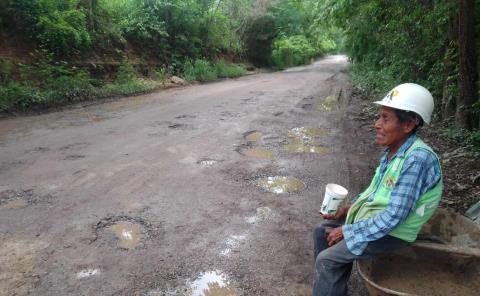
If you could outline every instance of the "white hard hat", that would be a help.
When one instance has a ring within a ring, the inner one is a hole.
[[[376,104],[397,109],[415,112],[422,118],[425,123],[429,124],[431,120],[431,116],[434,108],[434,101],[430,92],[422,86],[412,83],[404,83],[406,84],[401,84],[392,89],[381,101],[373,102]]]

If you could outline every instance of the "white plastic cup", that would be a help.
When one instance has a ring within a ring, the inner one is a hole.
[[[338,209],[339,205],[343,202],[348,194],[348,190],[342,186],[335,184],[331,183],[326,185],[325,194],[320,212],[322,214],[335,214]]]

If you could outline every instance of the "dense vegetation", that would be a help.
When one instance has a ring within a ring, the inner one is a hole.
[[[245,67],[234,63],[250,61],[257,65],[282,68],[306,63],[334,48],[334,43],[329,37],[328,32],[312,26],[314,1],[310,0],[143,0],[7,0],[0,3],[0,35],[4,41],[0,49],[9,49],[14,55],[0,56],[0,110],[12,110],[117,94],[128,94],[152,90],[162,85],[169,75],[183,76],[187,80],[208,81],[223,77],[235,77],[245,73]]]
[[[480,148],[480,135],[478,131],[480,123],[480,103],[478,93],[478,59],[480,40],[480,0],[441,0],[403,1],[367,0],[358,1],[340,0],[322,0],[318,7],[317,22],[328,22],[342,30],[344,38],[344,49],[351,58],[353,82],[372,97],[380,97],[395,85],[404,82],[415,82],[426,86],[433,94],[436,101],[436,120],[444,123],[454,132],[447,132],[463,139],[468,143]]]

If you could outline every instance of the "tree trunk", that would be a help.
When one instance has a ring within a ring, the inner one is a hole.
[[[452,89],[455,84],[457,84],[457,75],[455,75],[457,60],[457,54],[458,50],[456,45],[458,42],[458,15],[455,11],[455,14],[450,18],[448,28],[447,34],[448,38],[448,44],[444,56],[444,77],[443,90],[441,108],[441,116],[442,120],[446,120],[451,117],[455,116],[455,99],[458,93],[452,93]],[[454,46],[449,44],[455,44]]]
[[[471,130],[476,126],[476,121],[474,124],[474,115],[472,111],[472,105],[475,103],[477,95],[476,91],[477,71],[476,64],[475,41],[474,16],[474,0],[458,0],[459,8],[459,39],[459,82],[458,80],[459,93],[457,99],[456,122],[458,126]]]

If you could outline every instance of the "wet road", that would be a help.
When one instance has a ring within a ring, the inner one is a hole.
[[[349,80],[346,72],[347,62],[344,56],[330,56],[306,67],[295,68],[282,72],[255,75],[203,85],[196,85],[86,106],[77,106],[65,111],[29,117],[0,120],[0,295],[310,295],[313,262],[311,232],[313,225],[319,221],[318,211],[325,185],[331,182],[342,184],[355,194],[368,182],[369,174],[363,173],[371,168],[375,154],[365,161],[363,155],[372,152],[371,139],[362,140],[362,135],[368,133],[368,128],[357,128]],[[355,278],[352,284],[355,296],[364,293]]]

